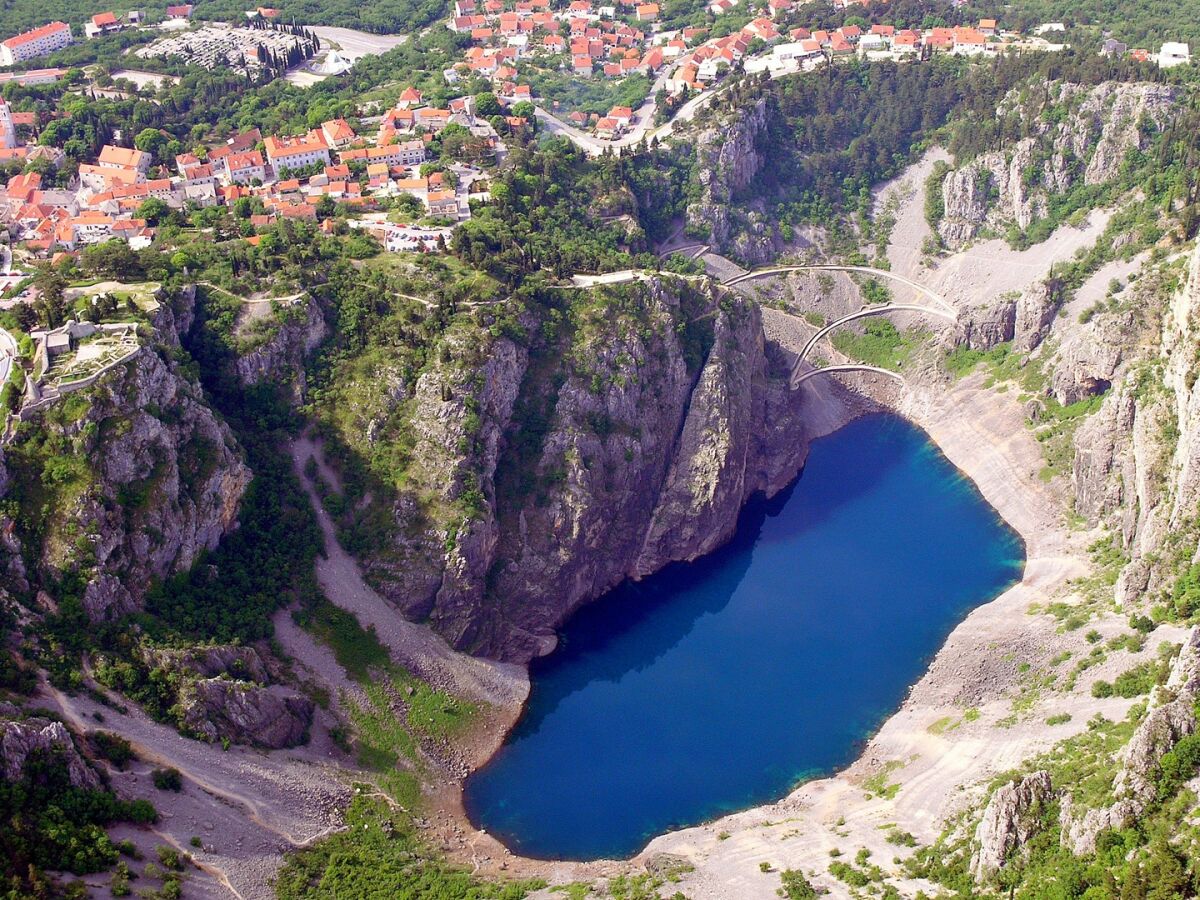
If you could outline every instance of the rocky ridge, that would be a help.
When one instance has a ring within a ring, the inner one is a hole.
[[[75,572],[83,583],[81,603],[92,621],[102,621],[139,608],[146,591],[154,581],[189,568],[203,550],[211,550],[236,524],[238,504],[251,476],[234,436],[204,401],[199,387],[173,361],[180,331],[190,322],[193,293],[186,292],[163,307],[155,320],[152,344],[90,386],[50,407],[20,429],[5,451],[7,495],[14,495],[23,515],[3,529],[5,587],[16,595],[42,590],[51,606],[57,602],[63,572]]]
[[[73,787],[95,790],[101,788],[101,779],[96,771],[79,752],[71,734],[61,722],[38,716],[25,716],[12,703],[0,702],[0,776],[11,782],[19,781],[26,773],[26,763],[31,754],[57,754],[61,759]]]
[[[695,138],[695,168],[702,190],[701,198],[686,208],[686,223],[691,233],[704,234],[704,239],[720,252],[754,265],[769,261],[783,249],[783,242],[776,229],[753,204],[743,207],[736,202],[761,173],[768,160],[759,147],[768,134],[770,112],[766,98],[737,111],[733,120],[703,129]]]
[[[1091,88],[1065,82],[1048,83],[1044,96],[1032,98],[1013,92],[997,108],[997,119],[1015,121],[1022,132],[1028,135],[1006,150],[985,153],[947,173],[941,185],[944,213],[936,228],[944,246],[958,250],[986,229],[1001,233],[1013,224],[1023,230],[1049,214],[1051,196],[1064,194],[1077,185],[1099,185],[1114,181],[1128,152],[1147,147],[1150,128],[1161,129],[1166,123],[1178,94],[1171,86],[1146,83],[1103,83]]]

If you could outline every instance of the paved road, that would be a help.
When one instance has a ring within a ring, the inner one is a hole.
[[[355,61],[365,56],[381,54],[407,41],[407,35],[387,35],[373,34],[348,28],[324,26],[315,26],[308,28],[318,36],[324,45],[337,44],[343,57]]]

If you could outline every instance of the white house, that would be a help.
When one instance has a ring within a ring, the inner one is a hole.
[[[1162,45],[1156,60],[1160,68],[1168,68],[1189,63],[1190,61],[1190,50],[1188,44],[1179,42],[1166,42]]]

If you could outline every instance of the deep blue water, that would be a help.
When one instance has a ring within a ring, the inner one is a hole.
[[[533,688],[526,712],[499,754],[467,782],[465,797],[470,817],[515,851],[538,858],[587,859],[630,856],[657,834],[780,797],[801,779],[827,774],[852,761],[860,744],[896,709],[953,627],[974,607],[995,597],[1020,576],[1024,550],[1017,537],[919,429],[894,416],[864,418],[815,444],[801,479],[774,500],[749,503],[732,543],[697,563],[675,565],[649,579],[620,587],[570,619],[559,650],[532,668]]]

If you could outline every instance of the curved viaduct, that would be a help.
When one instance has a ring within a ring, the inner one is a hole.
[[[835,271],[858,272],[891,280],[911,288],[948,310],[954,310],[953,305],[938,293],[916,281],[886,270],[865,266],[826,264],[782,266],[750,271],[726,280],[723,284],[731,286],[754,279],[796,271]]]
[[[797,388],[805,381],[816,376],[824,374],[834,374],[842,372],[867,372],[889,376],[903,383],[904,379],[899,373],[879,367],[862,364],[846,364],[817,368],[796,377],[794,373],[790,385],[793,389]]]

